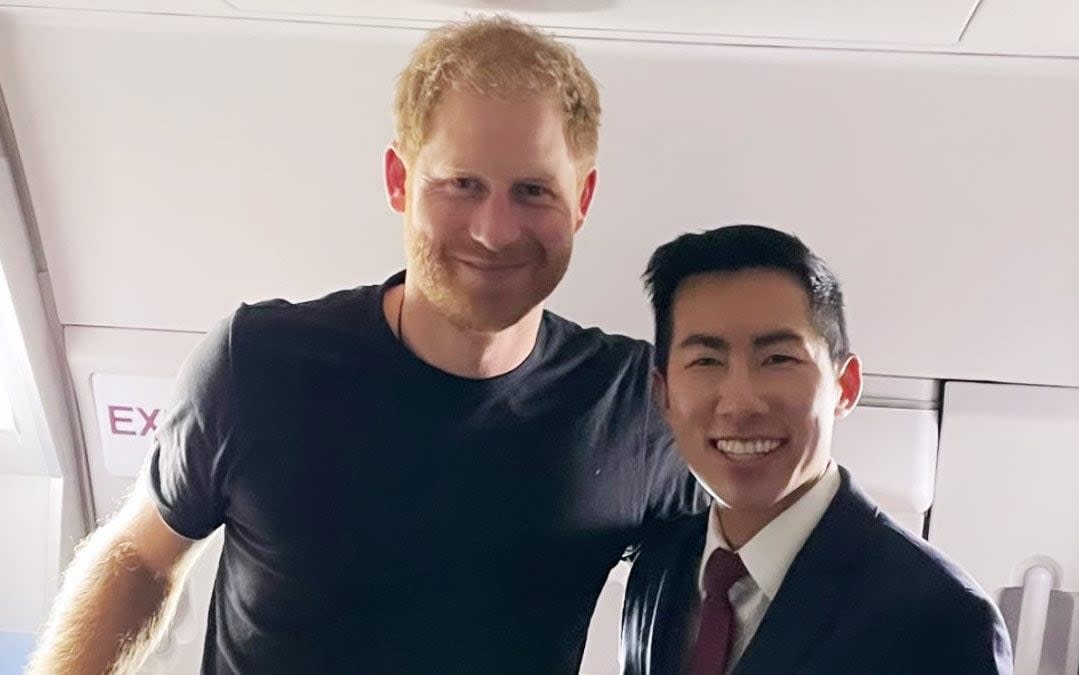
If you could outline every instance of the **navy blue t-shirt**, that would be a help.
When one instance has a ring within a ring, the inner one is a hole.
[[[577,673],[591,612],[610,569],[650,522],[703,508],[694,482],[676,454],[650,393],[650,349],[647,343],[584,328],[545,312],[536,346],[524,363],[505,375],[480,381],[453,376],[424,363],[399,343],[383,317],[382,295],[403,277],[397,275],[382,286],[361,287],[300,304],[275,301],[242,307],[206,337],[182,368],[173,405],[156,438],[149,475],[162,517],[179,534],[198,540],[225,524],[225,541],[210,612],[203,668],[206,673]]]

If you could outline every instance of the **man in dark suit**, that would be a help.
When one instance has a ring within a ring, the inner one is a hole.
[[[883,514],[831,458],[832,425],[855,407],[862,387],[861,363],[848,346],[841,289],[833,272],[797,238],[762,226],[734,226],[680,237],[654,252],[644,278],[652,296],[656,325],[656,391],[686,463],[715,500],[711,511],[666,526],[644,542],[629,576],[623,618],[622,653],[625,675],[700,675],[927,674],[970,675],[1011,673],[1011,648],[1001,614],[979,586],[950,560]]]

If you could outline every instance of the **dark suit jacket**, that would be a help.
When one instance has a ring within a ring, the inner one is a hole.
[[[792,563],[778,593],[734,671],[734,675],[972,675],[1012,673],[1010,639],[1000,613],[983,591],[954,563],[887,517],[852,483],[849,473],[840,467],[842,487]],[[707,526],[707,513],[673,522],[645,540],[630,573],[623,612],[622,649],[625,675],[677,675],[686,645],[685,622],[696,603],[697,577]]]

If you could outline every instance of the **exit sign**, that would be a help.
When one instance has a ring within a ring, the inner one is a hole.
[[[170,398],[173,384],[173,378],[121,375],[94,373],[91,377],[100,441],[106,469],[110,474],[123,477],[133,477],[137,475],[147,454],[150,450],[154,434],[164,418]]]

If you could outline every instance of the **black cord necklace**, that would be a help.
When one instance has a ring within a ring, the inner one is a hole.
[[[396,334],[399,341],[404,344],[402,328],[403,317],[404,295],[404,289],[402,289],[402,298],[399,306],[399,310],[396,325]]]

